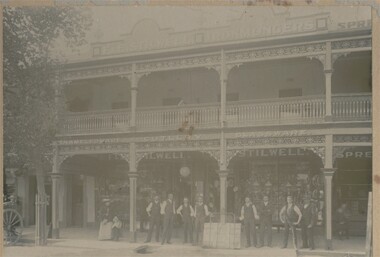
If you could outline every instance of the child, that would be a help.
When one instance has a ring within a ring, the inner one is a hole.
[[[119,240],[120,234],[120,230],[122,226],[122,223],[116,215],[113,219],[112,232],[112,240],[117,241]]]

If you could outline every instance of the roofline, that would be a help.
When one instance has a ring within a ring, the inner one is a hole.
[[[146,52],[140,52],[136,54],[112,55],[102,58],[97,58],[91,57],[87,59],[69,61],[62,64],[64,68],[74,69],[78,67],[83,67],[83,65],[97,66],[97,65],[121,63],[126,62],[141,61],[153,59],[177,56],[179,52],[181,55],[200,54],[216,52],[222,49],[227,50],[242,48],[252,48],[266,46],[273,46],[293,43],[311,42],[331,40],[340,40],[347,37],[370,36],[372,37],[372,29],[367,29],[365,30],[360,30],[340,32],[330,32],[318,34],[305,34],[289,37],[281,37],[271,38],[270,40],[266,39],[250,40],[227,42],[201,46],[197,45],[172,49],[157,50]]]

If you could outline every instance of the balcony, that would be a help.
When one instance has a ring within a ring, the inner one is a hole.
[[[226,107],[226,119],[228,127],[241,127],[252,126],[275,125],[316,124],[325,123],[325,96],[308,96],[289,98],[266,99],[250,101],[243,101],[228,103]],[[212,104],[203,104],[179,106],[139,108],[136,114],[136,130],[142,132],[176,130],[182,126],[192,126],[196,129],[217,128],[220,126],[220,106],[217,102]],[[127,109],[96,112],[76,113],[64,114],[61,118],[60,135],[75,135],[121,133],[130,131],[130,111]],[[371,117],[372,93],[359,94],[338,94],[332,96],[332,110],[333,122],[362,121],[371,121]]]

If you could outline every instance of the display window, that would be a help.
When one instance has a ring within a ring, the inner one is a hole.
[[[324,192],[323,177],[320,170],[323,167],[320,158],[310,151],[289,149],[283,150],[293,155],[278,156],[269,154],[255,154],[246,155],[240,158],[236,158],[231,166],[234,168],[235,180],[240,182],[235,184],[234,191],[236,195],[235,199],[235,212],[239,213],[239,206],[242,206],[246,196],[250,197],[255,205],[259,206],[262,201],[264,195],[267,195],[274,206],[274,210],[272,218],[274,224],[281,224],[279,217],[279,213],[281,209],[286,203],[286,197],[291,194],[296,204],[300,206],[303,204],[303,198],[308,195],[311,196],[314,205],[318,212],[318,218],[317,225],[323,225]]]

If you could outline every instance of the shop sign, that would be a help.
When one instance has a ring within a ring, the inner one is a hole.
[[[240,157],[267,157],[288,156],[302,156],[307,155],[307,150],[300,148],[276,148],[272,149],[254,149],[241,152],[240,152],[235,156]]]
[[[345,151],[347,152],[339,153],[337,154],[336,158],[372,158],[372,151]]]
[[[185,152],[152,152],[154,153],[150,153],[144,158],[151,160],[159,160],[176,159],[181,159],[189,157],[183,153]]]

